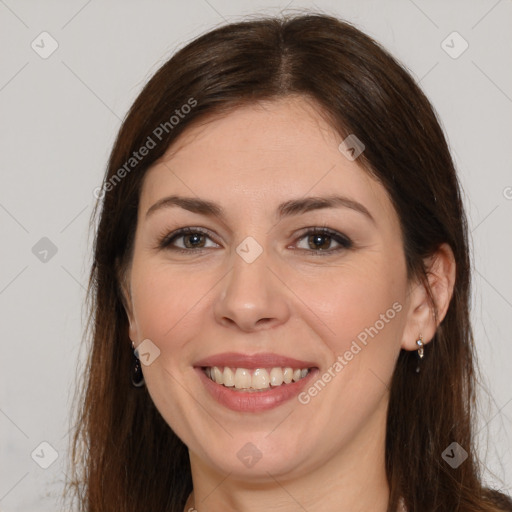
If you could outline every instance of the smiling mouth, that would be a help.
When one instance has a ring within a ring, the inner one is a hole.
[[[267,391],[279,387],[283,387],[294,382],[298,382],[309,374],[312,368],[301,368],[279,367],[248,369],[244,368],[222,367],[215,366],[211,367],[202,367],[203,371],[209,379],[218,384],[235,391],[248,392],[258,392]]]

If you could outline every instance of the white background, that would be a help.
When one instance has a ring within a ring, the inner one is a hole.
[[[93,240],[88,234],[88,223],[94,201],[93,190],[101,184],[109,153],[122,118],[145,82],[175,50],[200,34],[227,21],[241,20],[246,14],[276,14],[282,9],[316,8],[350,21],[383,44],[410,69],[439,113],[463,184],[474,249],[473,318],[485,389],[478,429],[482,456],[487,463],[486,481],[512,493],[512,267],[512,165],[512,0],[482,0],[306,1],[190,0],[186,2],[140,1],[30,1],[0,0],[0,163],[1,173],[0,206],[1,239],[0,292],[1,338],[0,375],[0,511],[56,511],[65,476],[70,409],[85,315],[83,303]],[[444,51],[440,43],[455,30],[470,44],[467,50],[455,60]],[[42,469],[30,456],[43,440],[55,448],[59,458],[47,469]],[[45,30],[59,43],[56,51],[45,60],[30,47]],[[42,263],[31,250],[45,236],[57,247],[57,254]]]

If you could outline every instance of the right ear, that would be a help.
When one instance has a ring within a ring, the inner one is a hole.
[[[131,291],[127,269],[124,270],[118,258],[116,258],[115,267],[115,272],[122,303],[126,313],[129,324],[129,336],[132,342],[136,343],[136,334],[135,321],[133,313],[133,309]]]

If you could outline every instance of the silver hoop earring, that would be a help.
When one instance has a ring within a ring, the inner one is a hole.
[[[419,347],[417,350],[418,361],[416,369],[416,373],[420,373],[420,361],[423,359],[424,355],[424,345],[422,336],[421,333],[416,341],[417,346]]]

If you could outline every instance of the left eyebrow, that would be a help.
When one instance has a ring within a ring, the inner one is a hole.
[[[277,209],[277,215],[278,219],[302,214],[316,210],[330,208],[338,208],[342,207],[351,209],[364,215],[375,224],[375,219],[364,205],[347,197],[331,195],[324,197],[309,197],[290,200],[280,204]],[[151,206],[146,213],[146,218],[159,210],[177,206],[192,212],[212,217],[215,216],[225,221],[225,213],[223,208],[216,203],[204,199],[172,195],[161,199]]]
[[[354,200],[343,196],[331,195],[332,196],[320,197],[310,197],[297,199],[288,201],[281,204],[278,209],[278,215],[280,219],[286,217],[305,213],[310,211],[328,208],[338,208],[342,207],[354,210],[364,215],[375,224],[376,222],[374,218],[364,205]]]

